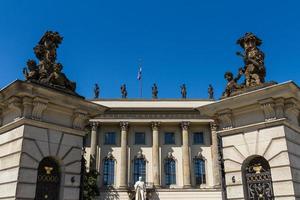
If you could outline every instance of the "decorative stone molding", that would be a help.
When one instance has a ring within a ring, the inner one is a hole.
[[[174,157],[172,152],[168,152],[167,158],[165,159],[171,159],[175,160],[175,157]]]
[[[219,111],[218,118],[221,124],[223,130],[232,129],[233,127],[232,111],[229,109],[225,109],[227,110],[224,110],[220,112]]]
[[[32,115],[32,119],[39,120],[39,121],[42,120],[43,113],[46,109],[48,104],[48,100],[43,98],[37,97],[33,99],[33,104]]]
[[[266,99],[259,102],[261,106],[262,111],[263,110],[265,118],[265,121],[271,121],[276,119],[276,117],[275,106],[274,101],[271,97],[270,99]]]
[[[166,119],[164,118],[173,119],[201,119],[201,115],[199,114],[146,114],[148,113],[142,114],[133,114],[127,113],[129,114],[102,114],[98,116],[97,115],[97,119]]]
[[[279,119],[286,117],[284,115],[284,100],[283,98],[279,98],[275,100],[275,106],[276,118]]]
[[[143,154],[142,150],[139,150],[136,156],[134,157],[137,159],[145,159],[145,155]]]
[[[74,111],[73,124],[73,128],[75,129],[84,130],[84,129],[87,124],[88,117],[87,116],[87,112],[86,112],[82,110],[76,110]]]
[[[107,160],[115,160],[115,159],[111,151],[110,150],[107,154],[107,157],[106,155],[104,159]]]
[[[290,98],[285,100],[284,110],[285,116],[287,119],[293,123],[297,123],[299,126],[299,108],[297,103],[298,103],[296,99],[292,98]]]
[[[158,130],[160,126],[160,122],[153,122],[151,123],[152,129],[152,130],[157,131],[158,131]]]
[[[120,126],[122,131],[128,131],[129,125],[129,123],[125,121],[121,121],[123,122],[120,122]]]
[[[17,117],[21,117],[22,115],[22,107],[21,98],[16,96],[11,97],[8,101],[8,108],[14,110],[16,112],[17,116]]]
[[[24,98],[23,96],[23,117],[28,118],[30,118],[32,115],[32,111],[33,107],[32,98],[30,97],[25,96]]]

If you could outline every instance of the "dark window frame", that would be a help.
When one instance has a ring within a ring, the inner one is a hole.
[[[116,145],[116,132],[105,132],[104,135],[104,145]],[[109,138],[109,135],[113,135],[113,139]],[[108,134],[108,138],[107,136]]]
[[[146,136],[145,132],[135,132],[135,134],[134,141],[135,139],[134,144],[137,145],[145,145],[146,143]],[[138,142],[137,139],[137,135],[139,134],[143,134],[143,142]]]
[[[164,137],[164,144],[167,145],[175,145],[176,143],[176,141],[175,132],[165,132]],[[167,139],[167,135],[172,135],[172,139]]]

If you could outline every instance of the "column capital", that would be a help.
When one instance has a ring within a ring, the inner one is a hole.
[[[92,131],[96,131],[98,127],[100,124],[99,122],[90,122],[91,128],[92,126]]]
[[[184,122],[180,122],[182,123],[180,124],[182,129],[184,130],[188,130],[189,126],[190,126],[190,122],[188,121],[182,121]]]
[[[129,127],[129,122],[125,121],[121,121],[120,124],[121,130],[123,131],[127,131]]]
[[[214,121],[215,122],[210,122],[210,125],[211,131],[217,131],[218,127],[218,124]]]
[[[151,122],[152,131],[153,130],[158,130],[158,129],[160,126],[160,122]]]

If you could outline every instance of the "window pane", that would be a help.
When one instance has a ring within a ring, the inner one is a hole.
[[[141,132],[136,132],[135,135],[135,144],[145,144],[145,133]]]
[[[169,185],[176,184],[176,164],[175,160],[171,159],[167,159],[165,162],[165,177],[166,185]]]
[[[114,145],[116,143],[115,138],[115,133],[113,132],[107,132],[106,134],[105,132],[104,144],[110,145]]]
[[[172,132],[166,132],[165,135],[165,144],[175,144],[175,134]]]
[[[193,134],[193,138],[194,144],[204,144],[204,137],[202,132],[197,132]]]
[[[104,160],[103,177],[103,185],[107,186],[109,185],[113,185],[114,183],[114,160],[112,159],[106,159]]]
[[[146,163],[145,159],[141,158],[138,158],[134,159],[134,183],[139,180],[139,177],[142,177],[142,180],[145,181],[146,181]]]
[[[196,186],[197,185],[205,184],[206,183],[205,166],[205,161],[202,159],[198,158],[194,160],[194,170],[196,182]]]

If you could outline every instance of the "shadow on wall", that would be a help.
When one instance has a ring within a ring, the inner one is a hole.
[[[112,187],[108,187],[104,189],[100,192],[103,197],[102,199],[105,200],[117,200],[119,199],[119,195],[117,191]]]

